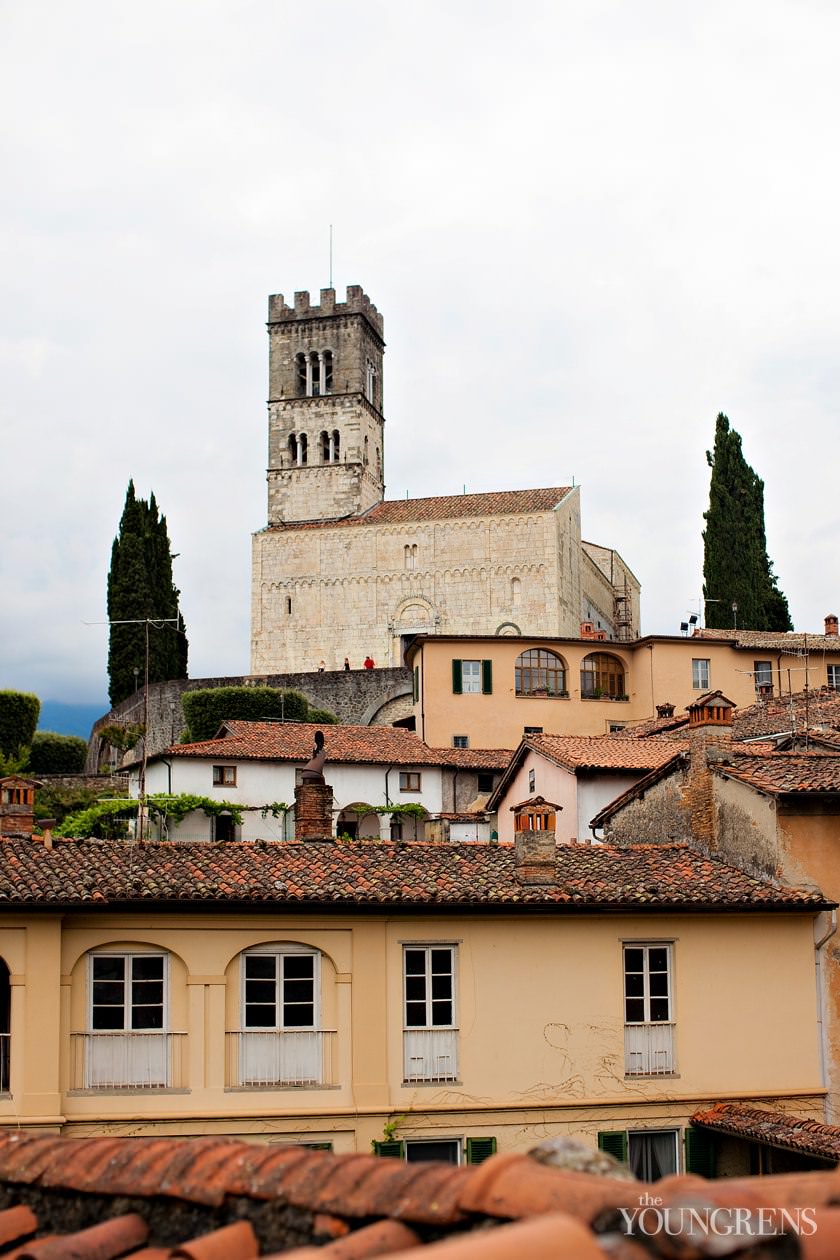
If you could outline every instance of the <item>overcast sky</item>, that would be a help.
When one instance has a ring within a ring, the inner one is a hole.
[[[797,629],[820,630],[825,612],[840,612],[838,460],[838,164],[840,5],[814,0],[558,0],[520,4],[481,0],[147,0],[140,6],[106,0],[0,0],[1,219],[0,684],[56,699],[105,701],[107,636],[103,621],[108,560],[129,477],[166,512],[189,636],[191,676],[248,672],[250,533],[266,524],[267,294],[327,286],[329,223],[335,224],[334,285],[361,284],[385,316],[386,496],[395,497],[581,483],[584,537],[618,548],[642,582],[643,631],[673,633],[697,603],[702,586],[702,530],[716,412],[726,411],[765,487],[768,546]]]

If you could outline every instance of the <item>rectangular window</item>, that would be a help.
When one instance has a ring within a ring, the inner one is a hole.
[[[705,691],[710,689],[710,661],[707,659],[692,659],[692,687],[697,690]]]
[[[93,1031],[132,1031],[162,1030],[164,1025],[164,956],[153,954],[129,955],[109,955],[93,955],[91,962],[91,1017],[90,1026]]]
[[[525,726],[523,730],[524,736],[542,734],[545,729],[541,726]]]
[[[836,690],[840,690],[840,665],[827,665],[827,684],[829,688]]]
[[[624,945],[625,1074],[649,1076],[674,1073],[674,1025],[672,1017],[671,978],[671,946],[666,943],[634,944]]]
[[[399,779],[399,787],[401,792],[420,792],[421,788],[421,773],[417,772],[400,772]]]
[[[453,738],[453,747],[458,748],[465,749],[469,747],[469,737],[466,735],[455,735]]]
[[[641,1182],[653,1182],[678,1171],[678,1130],[646,1130],[636,1132],[628,1131],[628,1160],[631,1170]]]
[[[213,786],[236,786],[237,778],[237,770],[236,766],[213,765]]]
[[[531,768],[528,772],[528,789],[531,794],[535,791],[535,769]]]
[[[403,955],[404,977],[404,1078],[406,1082],[457,1080],[457,1030],[455,1024],[455,947],[451,945],[413,945],[404,947]]]
[[[307,953],[293,953],[286,954],[264,953],[244,955],[243,1002],[243,1026],[248,1029],[312,1029],[316,1027],[316,955]]]
[[[89,1031],[74,1037],[74,1045],[83,1057],[74,1063],[72,1077],[85,1089],[138,1089],[161,1088],[171,1084],[180,1072],[173,1059],[176,1036],[167,1032],[166,987],[166,960],[163,954],[143,953],[139,954],[99,954],[90,956],[89,989]]]
[[[311,1087],[329,1080],[330,1034],[321,1030],[319,1008],[319,955],[313,951],[290,949],[286,952],[277,951],[251,952],[242,956],[242,1032],[228,1034],[229,1053],[233,1056],[228,1071],[229,1080],[242,1088],[273,1085]]]
[[[756,694],[760,696],[772,696],[773,692],[773,674],[771,661],[754,661],[754,681]]]
[[[452,684],[453,694],[492,694],[492,660],[466,660],[452,659]]]
[[[492,792],[495,780],[495,776],[493,772],[478,772],[477,779],[477,789],[480,794],[484,794]]]

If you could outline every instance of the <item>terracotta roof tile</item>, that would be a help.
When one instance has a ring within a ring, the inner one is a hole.
[[[254,1260],[259,1254],[260,1250],[258,1240],[249,1221],[237,1221],[181,1245],[171,1252],[172,1260],[233,1260]]]
[[[761,756],[737,754],[731,762],[717,765],[714,770],[725,777],[739,780],[767,794],[774,795],[793,793],[840,793],[840,755],[825,751],[804,753],[775,751]]]
[[[0,1211],[0,1246],[6,1247],[11,1243],[22,1239],[38,1231],[38,1219],[28,1206],[20,1205]]]
[[[770,697],[758,701],[754,704],[736,711],[733,727],[734,737],[739,740],[764,735],[803,730],[809,728],[840,732],[840,692],[827,688],[820,688],[780,697]],[[835,645],[840,651],[840,642],[835,639]]]
[[[736,1103],[720,1103],[711,1108],[696,1112],[692,1117],[692,1124],[790,1150],[801,1152],[831,1161],[840,1161],[840,1127],[781,1113],[772,1112]]]
[[[564,1211],[591,1223],[605,1209],[638,1206],[638,1183],[565,1171],[559,1176],[557,1170],[538,1163],[524,1155],[500,1154],[487,1160],[474,1171],[461,1193],[460,1206],[465,1211],[510,1219],[542,1213]]]
[[[595,769],[623,771],[656,769],[675,756],[678,750],[673,744],[655,740],[623,739],[619,736],[573,736],[540,734],[526,737],[525,744],[560,766],[576,771]],[[687,746],[687,741],[682,740],[680,747]]]
[[[515,490],[386,501],[381,502],[362,515],[335,520],[290,523],[286,525],[270,527],[266,532],[294,529],[326,529],[452,520],[481,516],[521,514],[550,511],[559,505],[572,491],[572,487]]]
[[[787,649],[798,656],[806,650],[815,652],[825,650],[840,651],[840,638],[836,635],[815,634],[791,631],[787,632],[776,632],[761,630],[705,628],[696,628],[691,640],[700,639],[732,642],[737,646],[748,648],[762,648],[783,652]]]
[[[612,846],[561,845],[556,848],[556,884],[529,887],[516,882],[513,844],[453,843],[278,842],[262,846],[246,843],[139,844],[126,841],[55,841],[51,850],[36,842],[14,839],[0,844],[0,905],[102,907],[194,904],[198,903],[276,907],[306,904],[360,906],[515,907],[538,904],[568,909],[603,907],[767,908],[771,906],[810,909],[827,904],[818,892],[780,887],[679,844]],[[194,1140],[189,1155],[181,1154],[173,1174],[179,1177],[182,1163],[192,1164],[205,1149],[226,1147],[224,1138]],[[33,1180],[50,1164],[51,1139],[44,1139],[44,1151],[33,1155]],[[149,1161],[152,1175],[158,1175],[157,1161],[172,1158],[153,1143],[137,1162]]]
[[[430,748],[414,733],[403,728],[387,726],[324,725],[306,723],[257,722],[232,720],[223,724],[222,731],[226,733],[212,740],[170,746],[163,755],[168,758],[197,758],[235,760],[272,760],[304,763],[311,758],[315,732],[320,729],[324,731],[327,763],[414,765],[485,769],[503,769],[509,762],[512,751],[505,749],[472,749]]]

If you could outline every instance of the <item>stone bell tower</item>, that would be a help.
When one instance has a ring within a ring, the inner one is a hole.
[[[346,302],[336,302],[335,289],[321,289],[319,305],[310,305],[309,292],[296,292],[293,307],[287,305],[282,294],[269,297],[269,397],[268,526],[310,521],[333,520],[363,513],[384,498],[382,371],[384,345],[382,317],[359,286],[347,286]]]

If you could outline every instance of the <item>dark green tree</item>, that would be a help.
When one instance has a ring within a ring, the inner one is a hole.
[[[186,677],[188,644],[179,605],[179,592],[173,583],[170,545],[165,517],[160,516],[154,494],[147,501],[137,498],[132,480],[128,487],[118,535],[113,542],[107,588],[108,619],[111,623],[108,662],[110,699],[113,705],[131,695],[144,680],[147,632],[149,649],[149,682],[157,682]]]
[[[0,773],[13,772],[17,769],[22,769],[28,760],[29,751],[38,723],[40,711],[40,700],[33,694],[3,689],[0,693],[0,758],[4,759],[0,769]]]
[[[706,626],[731,629],[734,624],[745,629],[784,631],[793,629],[786,598],[779,588],[767,553],[764,514],[764,484],[744,458],[740,435],[731,429],[728,418],[719,413],[716,424],[714,451],[705,453],[711,470],[709,508],[705,514],[703,592],[706,599]]]

